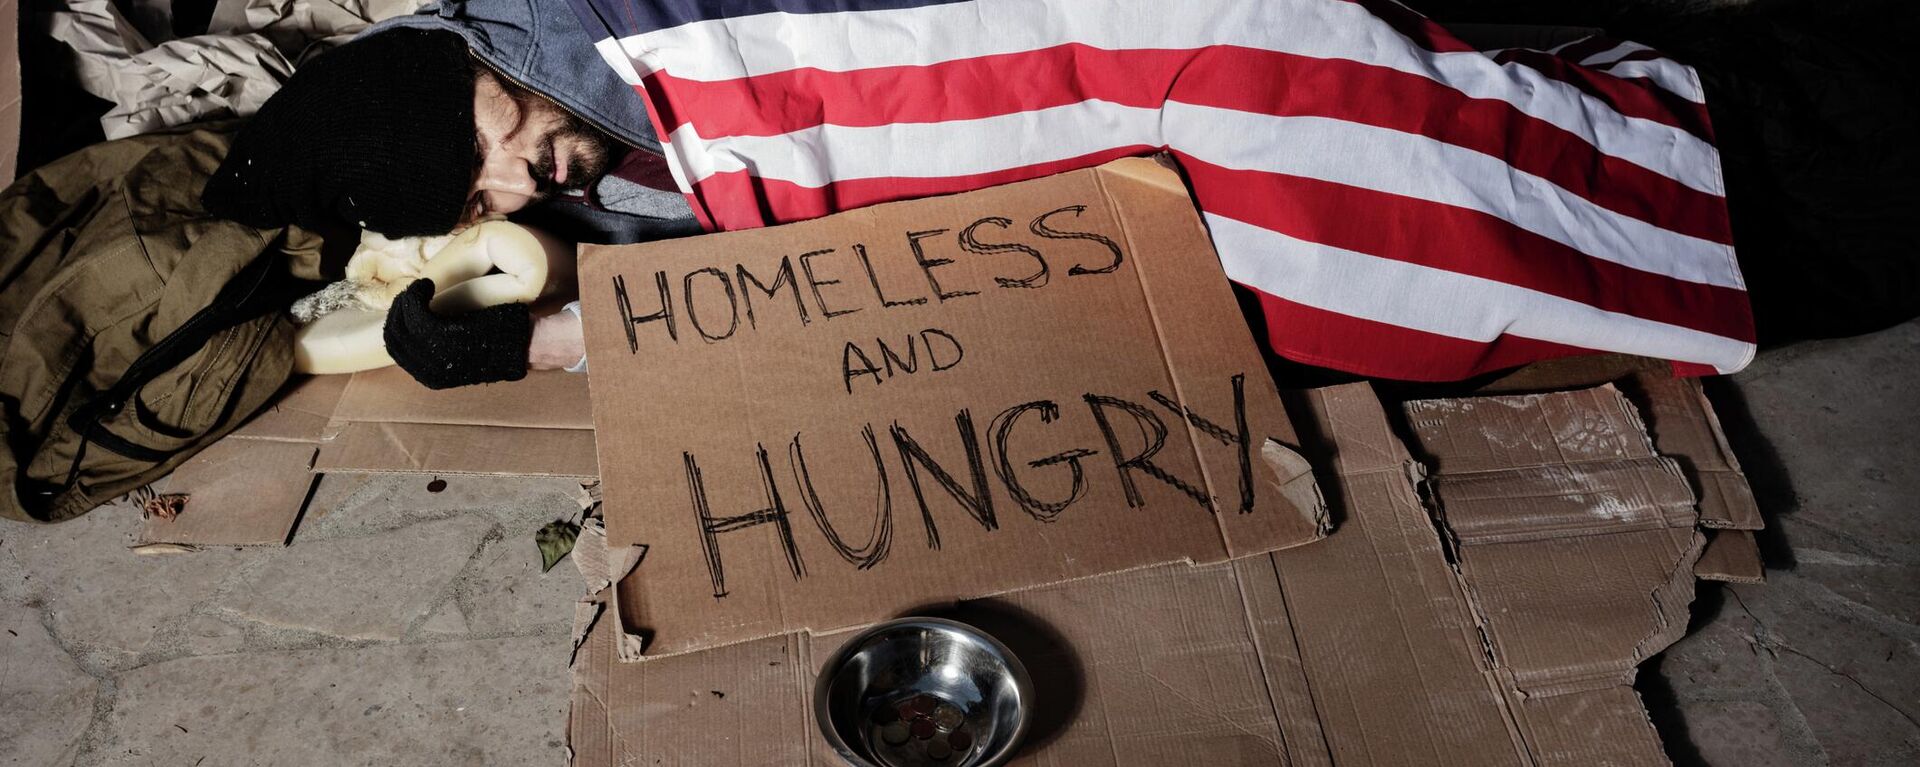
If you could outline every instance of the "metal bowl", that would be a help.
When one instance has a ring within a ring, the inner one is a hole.
[[[852,638],[829,659],[819,675],[814,694],[815,718],[826,740],[842,758],[855,767],[988,767],[1006,762],[1026,732],[1032,709],[1032,685],[1025,667],[1003,644],[976,628],[950,620],[915,617],[875,625]]]

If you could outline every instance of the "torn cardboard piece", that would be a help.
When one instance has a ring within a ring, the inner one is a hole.
[[[314,470],[318,472],[472,474],[496,474],[596,478],[597,472],[588,386],[584,376],[556,371],[533,371],[522,380],[436,391],[425,388],[397,367],[353,373],[332,415]]]
[[[1037,708],[1032,738],[1014,763],[1036,765],[1662,764],[1666,757],[1629,682],[1633,665],[1666,645],[1684,620],[1694,546],[1670,545],[1693,528],[1637,528],[1622,517],[1617,527],[1571,532],[1558,528],[1504,543],[1464,543],[1457,568],[1421,501],[1415,482],[1424,476],[1367,386],[1345,386],[1300,395],[1292,409],[1338,527],[1316,544],[1209,565],[1166,565],[1032,588],[931,611],[976,623],[1010,644],[1036,676]],[[570,736],[576,764],[838,764],[815,731],[809,700],[813,675],[846,634],[792,633],[637,663],[618,662],[613,625],[596,623],[578,658]],[[1493,614],[1489,608],[1558,598],[1560,610]],[[1592,568],[1630,565],[1616,576],[1592,578]]]
[[[1676,461],[1657,454],[1636,409],[1615,387],[1609,385],[1575,392],[1413,401],[1403,405],[1417,452],[1435,474],[1429,481],[1439,513],[1459,544],[1517,542],[1553,536],[1631,529],[1662,530],[1695,524],[1694,495]]]
[[[147,517],[137,538],[140,544],[167,543],[194,545],[286,545],[318,478],[310,471],[328,420],[347,383],[344,377],[300,377],[290,382],[274,401],[248,422],[179,466],[162,484],[163,491],[188,496],[181,513],[171,519]]]
[[[1699,379],[1675,379],[1666,362],[1624,355],[1599,355],[1561,359],[1529,365],[1480,389],[1485,393],[1520,393],[1584,388],[1612,382],[1638,407],[1657,452],[1676,461],[1696,492],[1701,526],[1713,530],[1747,531],[1746,535],[1709,535],[1709,551],[1701,559],[1696,574],[1703,579],[1738,582],[1760,582],[1765,575],[1752,531],[1764,529],[1764,518]]]
[[[1506,683],[1520,700],[1630,688],[1637,665],[1684,634],[1693,593],[1692,567],[1706,541],[1696,529],[1695,499],[1676,462],[1657,455],[1633,405],[1612,385],[1571,392],[1408,402],[1404,406],[1418,454],[1437,470],[1428,482],[1469,601]]]
[[[1755,531],[1765,527],[1756,500],[1698,379],[1679,379],[1642,373],[1622,383],[1623,389],[1641,405],[1656,449],[1678,461],[1699,492],[1700,525],[1711,528]]]
[[[609,541],[616,546],[647,544],[649,555],[620,589],[624,617],[652,635],[651,654],[674,654],[807,628],[823,631],[881,619],[913,604],[975,596],[1169,562],[1210,563],[1310,542],[1326,534],[1323,510],[1297,507],[1299,465],[1267,466],[1268,440],[1284,454],[1294,433],[1186,190],[1174,170],[1146,158],[961,195],[876,206],[787,226],[640,245],[586,248],[580,272]]]
[[[1754,532],[1742,530],[1710,529],[1706,531],[1707,540],[1706,547],[1695,567],[1695,575],[1703,580],[1756,584],[1765,582],[1765,575],[1757,540]]]
[[[638,564],[646,552],[643,547],[626,547],[616,550],[608,546],[602,520],[591,517],[584,519],[572,553],[573,562],[585,581],[585,595],[576,605],[573,639],[573,655],[568,665],[571,669],[580,662],[579,652],[598,623],[609,610],[617,611],[617,604],[611,599],[613,584],[626,577]],[[613,637],[614,658],[624,661],[637,660],[641,656],[645,640],[642,636],[618,632]],[[609,619],[609,627],[617,632],[620,622],[617,616]]]

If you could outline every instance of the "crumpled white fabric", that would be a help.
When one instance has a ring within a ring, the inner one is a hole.
[[[293,59],[344,41],[378,20],[419,9],[425,0],[222,0],[216,7],[206,35],[157,42],[144,35],[108,0],[65,0],[65,8],[44,14],[51,35],[73,49],[82,86],[92,94],[115,104],[101,119],[106,138],[121,138],[203,120],[251,116],[293,72]]]
[[[153,44],[123,17],[109,0],[68,0],[66,9],[47,14],[51,35],[74,49],[82,88],[115,104],[100,120],[107,139],[127,137],[199,120],[251,115],[292,72],[292,65],[265,37],[255,34],[193,37]]]
[[[344,42],[377,21],[414,12],[425,6],[431,0],[218,0],[209,23],[208,34],[235,34],[258,33],[270,39],[284,55],[302,61],[314,52]]]

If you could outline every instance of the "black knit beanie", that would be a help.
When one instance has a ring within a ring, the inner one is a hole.
[[[446,31],[395,29],[359,39],[320,55],[304,66],[242,128],[225,160],[205,186],[201,199],[210,214],[256,227],[271,228],[293,224],[323,232],[351,225],[394,237],[446,234],[460,222],[476,167],[473,72],[463,37]]]

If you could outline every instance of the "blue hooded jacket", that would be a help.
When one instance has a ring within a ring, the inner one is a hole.
[[[662,151],[641,97],[606,64],[567,3],[558,0],[438,0],[415,13],[382,21],[361,33],[361,38],[399,27],[451,31],[464,37],[472,54],[504,78],[549,99],[601,131],[636,149],[658,155]],[[645,206],[654,216],[594,208],[573,200],[555,199],[517,215],[513,218],[584,241],[608,243],[633,242],[695,233],[699,230],[683,198],[676,194],[650,200]],[[661,217],[662,206],[673,210]]]

